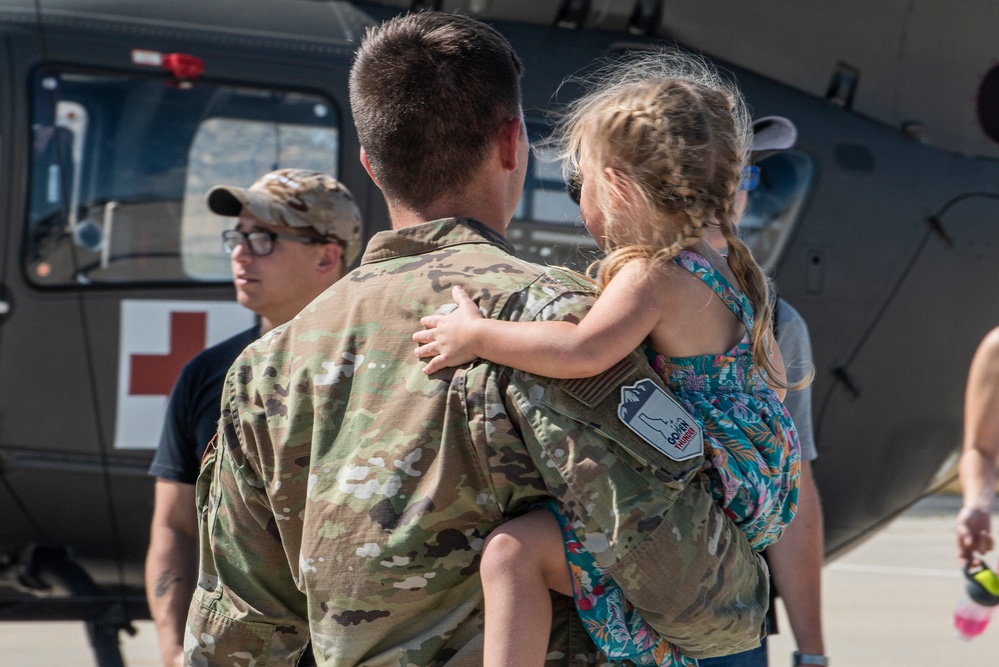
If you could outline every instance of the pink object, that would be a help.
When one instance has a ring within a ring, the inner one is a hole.
[[[954,613],[954,625],[960,637],[966,640],[970,640],[981,634],[986,628],[995,608],[982,605],[972,599],[963,591]]]
[[[961,617],[955,614],[954,623],[959,635],[965,639],[971,639],[982,633],[988,625],[988,619],[981,620]]]

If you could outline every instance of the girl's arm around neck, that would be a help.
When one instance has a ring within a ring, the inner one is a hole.
[[[414,340],[423,345],[415,351],[419,357],[434,356],[423,371],[430,374],[442,368],[467,363],[477,357],[539,375],[565,379],[593,376],[608,369],[626,356],[642,343],[663,315],[659,295],[664,287],[661,272],[649,270],[645,260],[634,260],[624,267],[607,286],[584,319],[578,324],[561,321],[513,322],[484,319],[472,300],[458,287],[452,291],[458,306],[454,313],[423,318],[428,329],[414,334]]]

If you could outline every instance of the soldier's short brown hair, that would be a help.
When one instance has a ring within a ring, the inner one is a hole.
[[[494,28],[466,16],[436,12],[421,12],[392,19],[377,27],[369,29],[357,53],[350,75],[350,96],[352,112],[362,146],[386,197],[415,208],[425,207],[447,191],[460,191],[482,164],[501,124],[520,115],[521,104],[520,79],[524,68],[509,42]]]

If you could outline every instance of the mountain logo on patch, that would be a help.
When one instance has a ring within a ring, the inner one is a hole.
[[[674,398],[651,380],[646,378],[633,385],[621,387],[621,401],[618,407],[618,415],[622,422],[643,439],[670,459],[677,461],[687,460],[703,454],[703,436],[700,426]]]

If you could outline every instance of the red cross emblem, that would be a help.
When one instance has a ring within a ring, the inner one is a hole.
[[[169,352],[164,355],[138,354],[130,355],[129,395],[157,395],[168,396],[177,380],[184,365],[192,358],[205,349],[207,313],[203,312],[170,312],[170,339]]]

